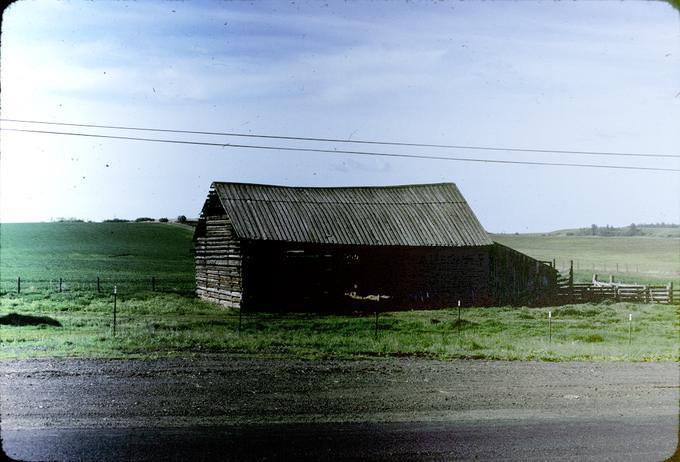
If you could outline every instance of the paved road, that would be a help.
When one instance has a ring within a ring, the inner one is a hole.
[[[95,360],[33,360],[0,362],[0,404],[3,446],[6,453],[18,460],[197,460],[268,460],[613,460],[660,461],[674,453],[678,439],[678,402],[680,397],[678,367],[676,363],[557,363],[481,361],[437,361],[405,358],[376,361],[309,361],[208,356],[147,361]]]
[[[5,451],[12,457],[23,460],[79,460],[88,461],[111,460],[169,461],[174,460],[352,460],[397,461],[499,460],[520,461],[546,460],[613,461],[662,461],[674,451],[674,441],[669,441],[664,429],[675,423],[672,418],[651,419],[647,418],[632,423],[627,420],[604,420],[585,422],[579,419],[466,424],[426,422],[422,423],[266,424],[212,427],[99,429],[48,429],[12,430],[3,432]]]

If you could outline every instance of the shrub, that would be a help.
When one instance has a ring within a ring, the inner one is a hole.
[[[177,218],[177,222],[180,223],[186,223],[187,221],[187,219],[185,215],[179,215]]]
[[[165,217],[161,217],[163,218],[159,218],[158,221],[162,223],[166,223],[169,222],[169,219]]]
[[[146,217],[139,217],[135,219],[135,222],[154,222],[155,220],[154,218]]]
[[[114,223],[123,222],[127,222],[131,221],[127,219],[113,218],[114,219],[109,219],[103,220],[103,222],[108,223],[112,222]]]

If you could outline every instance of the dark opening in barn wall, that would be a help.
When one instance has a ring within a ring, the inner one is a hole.
[[[242,272],[244,281],[242,306],[244,310],[288,311],[309,310],[332,310],[337,311],[359,309],[404,309],[424,307],[437,308],[453,306],[460,300],[466,305],[488,301],[489,295],[488,253],[486,248],[380,247],[337,245],[307,245],[273,242],[250,241],[243,246],[244,256]]]

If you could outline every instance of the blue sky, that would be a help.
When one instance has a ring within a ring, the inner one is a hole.
[[[0,78],[3,90],[0,111],[3,118],[265,134],[488,146],[680,154],[680,15],[666,3],[628,2],[286,2],[16,2],[3,16]],[[566,227],[680,220],[680,175],[672,173],[469,163],[235,149],[80,138],[3,131],[0,141],[0,220],[5,222],[74,217],[96,220],[118,217],[197,215],[212,180],[324,186],[456,182],[488,231],[544,231]],[[631,165],[680,168],[679,160],[471,151],[435,151],[423,148],[370,147],[375,151],[477,158]],[[167,138],[244,143],[244,139],[163,134]],[[338,144],[314,143],[304,147],[348,148]],[[268,145],[297,146],[301,143],[266,141]],[[29,127],[4,121],[2,127]]]

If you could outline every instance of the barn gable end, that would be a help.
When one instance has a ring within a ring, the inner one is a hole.
[[[224,306],[237,308],[241,307],[242,291],[242,260],[241,243],[236,234],[230,220],[213,191],[208,197],[194,235],[197,295],[206,300],[218,303]]]

